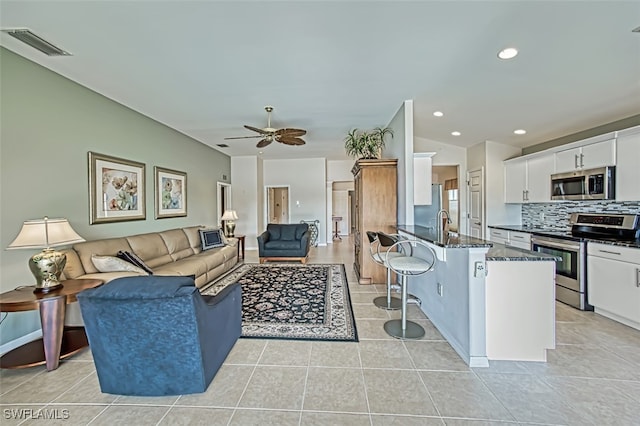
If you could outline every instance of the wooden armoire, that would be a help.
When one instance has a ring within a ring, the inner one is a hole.
[[[382,231],[388,233],[396,233],[397,217],[397,159],[359,159],[352,168],[355,186],[355,200],[354,269],[360,284],[377,284],[386,282],[386,269],[372,260],[369,247],[370,243],[366,231]]]

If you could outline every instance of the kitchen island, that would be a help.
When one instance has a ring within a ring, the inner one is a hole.
[[[423,241],[435,251],[437,259],[434,271],[408,279],[408,291],[422,300],[421,308],[435,326],[466,363],[472,367],[487,367],[490,360],[535,361],[546,361],[546,350],[555,348],[555,257],[539,253],[513,248],[468,236],[448,233],[440,234],[431,228],[409,225],[398,225],[397,229],[400,234]],[[416,246],[416,255],[420,256],[424,248]]]

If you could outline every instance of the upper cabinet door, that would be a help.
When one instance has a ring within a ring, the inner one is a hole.
[[[617,144],[616,190],[616,200],[621,201],[640,201],[640,126],[618,133]]]
[[[526,174],[527,176],[526,168],[527,160],[520,160],[518,161],[511,161],[504,163],[505,183],[505,203],[521,203],[526,202]]]
[[[552,154],[548,154],[542,156],[530,158],[527,162],[527,202],[551,202],[551,176],[554,172],[555,168],[554,157]]]
[[[605,141],[590,144],[562,151],[557,152],[555,156],[556,172],[568,172],[576,170],[596,168],[615,165],[615,139],[611,139]]]

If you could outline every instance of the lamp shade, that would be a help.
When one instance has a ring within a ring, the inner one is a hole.
[[[25,221],[18,235],[14,240],[7,248],[10,249],[33,249],[63,246],[86,241],[74,231],[67,219],[61,218],[50,219],[46,217],[42,219]]]
[[[236,220],[239,218],[238,217],[235,210],[225,210],[224,214],[223,215],[220,220],[224,221],[231,220]]]

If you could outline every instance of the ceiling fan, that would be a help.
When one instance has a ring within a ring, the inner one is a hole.
[[[306,134],[306,130],[301,129],[289,128],[276,129],[271,127],[271,113],[273,110],[273,106],[264,106],[268,114],[268,126],[262,129],[247,125],[243,127],[260,134],[254,136],[232,137],[224,138],[225,140],[251,138],[263,138],[255,145],[259,148],[265,147],[275,140],[276,141],[288,145],[304,145],[305,141],[299,137]]]

